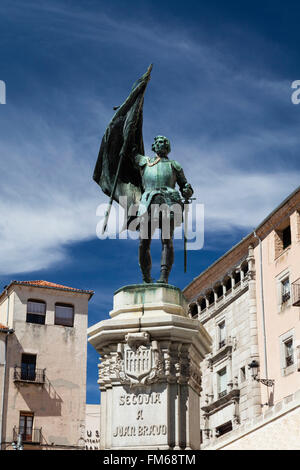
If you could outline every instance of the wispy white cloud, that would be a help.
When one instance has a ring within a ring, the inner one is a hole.
[[[282,163],[285,153],[295,153],[300,141],[298,134],[299,118],[291,115],[293,109],[289,99],[289,83],[260,73],[258,78],[254,70],[245,64],[239,69],[232,51],[210,45],[209,40],[197,41],[184,28],[178,29],[168,25],[164,28],[157,22],[135,21],[116,19],[106,14],[67,9],[54,2],[43,6],[44,18],[38,25],[46,32],[59,33],[62,46],[76,40],[81,44],[107,47],[107,56],[100,59],[97,68],[103,73],[103,62],[108,61],[112,52],[119,55],[130,49],[121,88],[116,89],[116,96],[125,97],[132,80],[132,71],[127,70],[136,60],[143,73],[144,62],[151,56],[158,62],[157,81],[155,69],[145,103],[145,143],[148,150],[154,134],[164,132],[172,139],[172,157],[181,162],[194,188],[197,200],[205,205],[205,218],[206,228],[226,231],[233,227],[249,230],[260,222],[279,202],[298,186],[299,171],[289,165],[282,170]],[[31,110],[7,105],[7,116],[2,117],[0,151],[4,164],[1,169],[0,202],[0,273],[6,274],[38,270],[63,261],[67,255],[66,247],[71,243],[95,237],[96,223],[96,206],[107,200],[91,178],[97,154],[100,137],[112,114],[112,110],[104,108],[107,97],[106,89],[96,89],[96,76],[72,97],[74,90],[60,89],[54,85],[49,89],[48,103],[55,102],[49,117],[38,105]],[[38,18],[42,11],[38,3],[26,2],[27,19]],[[13,16],[21,18],[21,11],[14,9]],[[51,51],[47,45],[45,54],[56,53],[55,48]],[[274,165],[270,165],[270,155],[274,155]],[[282,120],[282,113],[293,123]],[[114,89],[113,78],[110,78],[110,87]],[[75,113],[81,108],[80,117]]]

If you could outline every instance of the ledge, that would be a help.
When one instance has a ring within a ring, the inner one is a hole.
[[[202,407],[201,408],[203,411],[209,415],[213,414],[219,410],[232,403],[233,401],[234,400],[239,399],[240,394],[240,390],[237,388],[235,388],[225,395],[217,400],[209,404]]]

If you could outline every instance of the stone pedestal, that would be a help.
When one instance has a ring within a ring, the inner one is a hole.
[[[180,289],[166,284],[140,284],[123,287],[114,294],[113,309],[110,313],[110,319],[99,322],[88,329],[89,341],[101,355],[98,381],[101,392],[101,421],[100,425],[101,449],[200,449],[200,417],[199,400],[201,381],[200,362],[209,351],[211,343],[210,337],[199,321],[189,318],[187,312],[187,303]]]

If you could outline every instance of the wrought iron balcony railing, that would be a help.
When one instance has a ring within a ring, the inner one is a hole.
[[[17,441],[19,433],[21,435],[22,441],[23,443],[40,444],[42,443],[42,428],[29,428],[25,429],[21,427],[14,426],[13,431],[13,441]]]
[[[293,283],[292,284],[292,305],[295,306],[300,306],[300,278]]]
[[[46,369],[35,369],[28,367],[22,367],[24,366],[19,367],[15,366],[14,368],[14,372],[13,379],[15,382],[26,382],[40,384],[44,384],[46,379]]]

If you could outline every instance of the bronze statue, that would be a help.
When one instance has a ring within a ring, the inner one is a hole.
[[[103,229],[105,232],[110,209],[114,199],[126,209],[126,220],[123,228],[140,232],[139,261],[144,283],[152,283],[150,246],[153,235],[157,228],[161,229],[162,252],[161,261],[161,274],[158,282],[167,283],[174,257],[173,242],[174,228],[182,223],[183,201],[188,203],[193,193],[192,187],[187,181],[179,163],[167,157],[171,150],[170,142],[165,136],[156,136],[152,148],[156,155],[152,159],[144,155],[144,147],[142,133],[143,110],[144,94],[150,77],[151,65],[147,72],[135,83],[129,96],[123,104],[119,107],[107,128],[102,140],[93,178],[106,194],[110,197],[110,201]],[[183,200],[175,187],[178,184]],[[181,217],[177,216],[179,206]],[[177,207],[177,214],[173,213]]]

